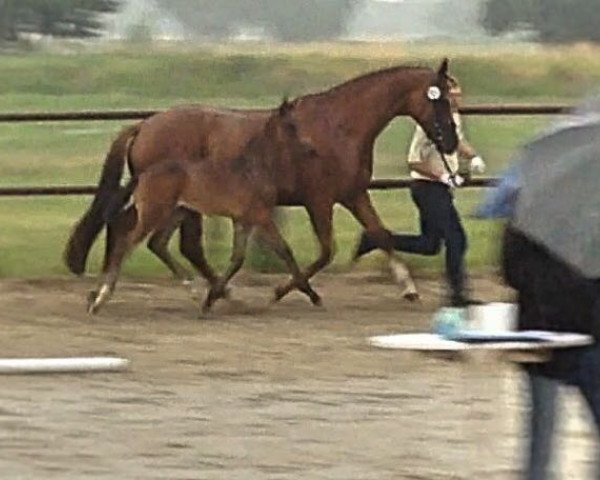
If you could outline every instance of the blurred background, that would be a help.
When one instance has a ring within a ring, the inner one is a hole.
[[[403,63],[436,66],[444,55],[451,59],[451,73],[462,81],[465,103],[573,103],[600,85],[600,10],[594,0],[115,0],[0,0],[0,112],[56,111],[147,108],[158,109],[188,103],[243,107],[271,107],[285,95],[292,97],[322,90],[369,71]],[[95,184],[105,152],[116,132],[129,121],[94,122],[0,123],[0,186]],[[65,274],[60,257],[66,236],[91,199],[84,197],[0,198],[0,276],[41,276]],[[463,119],[469,139],[489,165],[489,175],[497,174],[524,141],[553,119],[547,116],[470,116]],[[376,145],[375,178],[405,177],[405,158],[413,122],[399,117],[381,136]],[[466,220],[471,247],[467,258],[473,272],[496,269],[495,235],[499,227],[497,223]],[[405,189],[373,193],[376,206],[389,228],[416,231],[416,214]],[[284,232],[303,265],[316,256],[316,245],[304,211],[288,208],[281,215]],[[337,256],[331,270],[345,270],[359,228],[343,209],[336,210]],[[220,268],[230,255],[230,231],[228,222],[210,220],[206,242],[209,258]],[[141,247],[125,268],[128,276],[168,275],[165,269]],[[455,195],[461,212],[468,215],[484,191],[466,188]],[[410,265],[424,274],[439,272],[442,258],[405,257]],[[277,263],[255,246],[248,266],[260,270],[277,270]],[[376,268],[383,258],[376,253],[365,259],[360,268]],[[96,270],[102,250],[98,244],[92,260]]]

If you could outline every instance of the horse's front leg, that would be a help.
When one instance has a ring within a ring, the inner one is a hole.
[[[312,225],[320,245],[320,254],[316,261],[310,265],[303,274],[305,279],[308,280],[330,263],[334,255],[333,228],[333,201],[329,200],[319,201],[306,206],[307,211]],[[295,282],[292,280],[276,288],[275,301],[278,301],[295,288]]]
[[[373,206],[369,194],[365,191],[352,199],[351,201],[344,201],[343,204],[353,215],[365,229],[367,234],[376,245],[387,253],[389,264],[396,281],[405,287],[401,295],[406,299],[412,301],[417,300],[419,296],[414,282],[407,267],[393,255],[393,245],[390,232],[384,227],[379,216]]]

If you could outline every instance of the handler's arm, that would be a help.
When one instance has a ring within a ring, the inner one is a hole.
[[[435,149],[435,147],[420,127],[417,127],[413,136],[409,150],[407,162],[409,169],[431,180],[439,180],[446,171],[440,161],[434,161],[435,156],[440,154]]]
[[[409,165],[410,170],[414,171],[425,177],[426,177],[432,180],[439,181],[445,172],[444,170],[440,168],[438,173],[438,171],[433,172],[431,168],[427,167],[420,163],[413,163]]]

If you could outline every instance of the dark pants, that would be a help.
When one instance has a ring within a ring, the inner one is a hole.
[[[600,343],[593,346],[575,349],[570,354],[574,357],[570,363],[572,367],[562,375],[552,378],[547,377],[541,373],[540,365],[527,365],[527,370],[531,395],[529,431],[530,439],[529,457],[527,469],[525,476],[526,480],[547,480],[552,479],[550,465],[552,458],[552,439],[557,417],[556,398],[558,391],[558,385],[562,383],[577,387],[588,405],[595,427],[596,448],[595,469],[594,478],[600,479],[600,403]]]
[[[532,369],[527,369],[529,389],[529,421],[526,425],[526,434],[529,438],[529,452],[524,480],[550,480],[554,478],[552,474],[552,463],[555,426],[558,415],[557,403],[560,381],[548,378],[536,372]]]
[[[449,187],[439,182],[423,181],[418,180],[412,182],[410,189],[411,196],[419,211],[421,235],[393,234],[393,244],[395,250],[408,253],[414,253],[424,255],[435,255],[439,253],[443,242],[445,246],[446,274],[453,298],[462,297],[464,292],[464,257],[467,246],[466,235],[458,213],[454,205],[452,196]],[[359,256],[377,247],[363,234],[358,251]]]

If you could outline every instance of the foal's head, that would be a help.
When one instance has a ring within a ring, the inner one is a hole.
[[[264,131],[265,137],[268,141],[267,153],[281,157],[286,157],[297,158],[309,155],[313,152],[311,146],[301,140],[298,133],[296,123],[293,115],[295,107],[295,102],[284,99],[280,105],[273,113],[267,122]]]
[[[428,81],[419,86],[412,96],[414,117],[424,130],[427,135],[435,144],[439,151],[447,154],[451,153],[457,148],[458,140],[455,123],[452,117],[452,111],[449,97],[450,83],[451,78],[448,74],[448,59],[444,59],[437,71]]]

